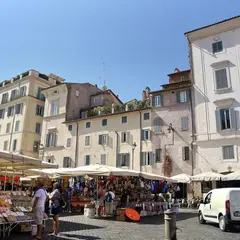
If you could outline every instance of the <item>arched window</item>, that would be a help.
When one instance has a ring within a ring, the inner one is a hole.
[[[159,117],[158,117],[154,119],[154,129],[156,133],[161,133],[162,131],[162,119]]]

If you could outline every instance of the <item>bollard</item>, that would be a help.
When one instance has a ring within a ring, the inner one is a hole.
[[[170,209],[164,212],[165,228],[165,239],[163,240],[177,240],[176,231],[176,213]]]

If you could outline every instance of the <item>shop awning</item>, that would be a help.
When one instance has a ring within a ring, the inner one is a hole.
[[[224,175],[214,172],[208,171],[210,172],[206,172],[192,176],[191,176],[190,180],[193,181],[217,181],[221,180],[224,176]]]
[[[23,170],[37,168],[41,169],[50,168],[55,168],[55,169],[59,166],[50,163],[44,162],[38,159],[23,155],[13,153],[5,151],[0,151],[0,171],[7,170],[7,171],[12,170]]]
[[[173,180],[167,177],[151,173],[141,172],[140,171],[140,176],[146,179],[151,180],[157,180],[155,181],[159,180],[162,181],[177,182],[176,180]]]
[[[179,183],[188,183],[190,180],[191,176],[183,173],[181,174],[179,174],[171,177],[171,179],[175,180]]]
[[[226,181],[236,180],[240,180],[240,170],[235,172],[234,172],[223,176],[221,180]]]
[[[139,176],[139,172],[133,170],[118,168],[110,166],[97,164],[91,164],[93,165],[89,165],[75,168],[71,168],[59,169],[55,172],[60,175],[71,176],[83,176],[87,175],[92,176],[107,176],[111,175],[120,176]]]

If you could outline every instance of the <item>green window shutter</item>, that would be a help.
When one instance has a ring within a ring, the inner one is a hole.
[[[176,95],[177,102],[180,103],[180,92],[177,92]]]

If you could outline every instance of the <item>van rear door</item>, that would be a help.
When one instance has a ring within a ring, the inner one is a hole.
[[[230,192],[230,197],[229,195],[230,205],[231,219],[234,220],[238,220],[239,222],[240,218],[240,190],[233,190],[231,191]]]

